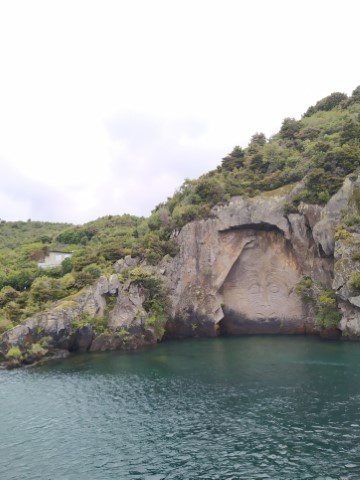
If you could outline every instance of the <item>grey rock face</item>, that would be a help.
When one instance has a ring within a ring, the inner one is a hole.
[[[326,255],[332,255],[334,252],[335,244],[335,240],[334,236],[335,232],[335,228],[339,225],[344,214],[350,215],[351,214],[357,213],[356,207],[351,200],[355,188],[359,188],[360,184],[359,177],[353,182],[349,177],[345,179],[343,186],[340,189],[329,201],[326,206],[322,209],[319,221],[313,226],[313,235],[316,242],[322,249]]]
[[[348,303],[347,310],[353,312],[358,308],[356,295],[349,290],[349,274],[349,258],[352,252],[347,246],[342,254],[338,246],[335,253],[335,229],[340,224],[345,213],[354,213],[356,209],[352,202],[353,190],[359,187],[359,178],[347,178],[342,188],[333,196],[325,207],[301,204],[297,214],[284,214],[284,206],[301,186],[296,186],[293,192],[286,194],[266,194],[247,200],[236,196],[227,205],[213,208],[211,219],[193,222],[183,227],[177,238],[180,249],[168,274],[172,295],[172,314],[167,326],[167,337],[178,337],[204,335],[216,335],[220,331],[224,333],[301,333],[316,331],[312,310],[302,303],[294,291],[296,283],[304,276],[310,276],[327,288],[334,286],[340,298]],[[336,260],[343,259],[344,269],[337,266],[334,275],[334,251]],[[351,318],[351,326],[355,323],[354,314]]]
[[[286,239],[276,232],[260,231],[254,234],[254,240],[245,246],[241,254],[236,260],[221,287],[220,292],[223,302],[224,317],[223,324],[223,331],[228,334],[248,334],[261,332],[278,333],[305,333],[306,319],[306,312],[299,297],[294,290],[301,277],[301,272],[296,259],[291,249],[287,248]]]
[[[119,291],[120,287],[120,282],[117,274],[112,274],[109,279],[109,293],[112,295],[114,295]]]
[[[348,238],[340,239],[335,242],[335,259],[334,272],[333,287],[338,296],[341,310],[343,315],[340,325],[344,337],[351,339],[360,339],[360,297],[352,285],[352,279],[353,275],[360,272],[360,262],[354,259],[354,255],[360,251],[360,233],[352,233]]]

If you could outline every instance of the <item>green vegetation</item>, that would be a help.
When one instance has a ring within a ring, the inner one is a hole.
[[[41,357],[45,356],[48,352],[48,350],[43,347],[40,343],[33,343],[29,351],[29,354],[37,357]]]
[[[335,292],[331,288],[329,289],[324,288],[319,282],[314,282],[311,277],[306,276],[297,284],[296,292],[301,296],[303,300],[311,303],[315,310],[315,320],[318,325],[325,328],[335,326],[337,326],[341,318],[341,314],[338,309]]]
[[[341,93],[331,94],[309,109],[300,120],[286,118],[283,122],[279,133],[267,140],[263,134],[258,133],[253,136],[247,148],[235,147],[231,153],[225,157],[219,167],[195,180],[187,180],[171,199],[157,207],[150,218],[150,225],[155,225],[159,228],[179,228],[189,221],[209,215],[211,209],[216,203],[228,201],[231,196],[238,195],[249,197],[287,185],[305,178],[305,189],[287,207],[289,213],[296,210],[300,201],[324,204],[340,187],[345,176],[356,170],[360,165],[360,87],[357,87],[349,98]]]
[[[94,317],[88,314],[84,313],[78,316],[78,318],[72,322],[72,327],[76,329],[78,329],[82,328],[87,325],[92,325],[93,329],[99,334],[106,333],[107,329],[106,328],[106,318],[104,317]]]
[[[10,360],[17,360],[21,359],[22,355],[20,348],[16,346],[17,347],[14,347],[10,348],[6,355],[7,359]]]
[[[356,261],[360,261],[360,250],[359,250],[353,254],[352,259],[352,260]]]
[[[10,222],[0,221],[0,333],[23,321],[27,317],[50,306],[54,300],[65,299],[71,303],[73,295],[92,283],[102,274],[108,275],[113,272],[113,262],[128,255],[144,258],[151,264],[156,264],[166,255],[175,256],[178,250],[171,234],[189,221],[210,216],[212,206],[225,202],[235,195],[250,197],[260,193],[268,195],[290,187],[297,181],[304,179],[305,188],[286,207],[286,213],[296,212],[300,202],[325,203],[340,186],[345,176],[355,171],[360,165],[360,86],[349,96],[336,92],[321,100],[307,110],[301,119],[286,118],[277,134],[267,140],[262,132],[254,134],[246,148],[236,147],[224,158],[219,166],[196,180],[186,180],[170,199],[156,207],[148,219],[128,215],[103,217],[80,226],[67,224],[43,222]],[[126,273],[131,281],[140,283],[147,292],[146,309],[150,314],[149,325],[161,324],[165,309],[165,295],[162,287],[155,277],[137,269]],[[72,257],[65,259],[60,268],[38,269],[38,264],[48,252],[55,250],[73,253]],[[346,219],[344,225],[350,229],[360,222],[360,189],[355,189],[352,200],[359,214]],[[337,231],[337,238],[346,239],[351,235],[344,227]],[[104,327],[97,325],[99,331]]]
[[[360,290],[360,272],[352,272],[351,276],[351,280],[350,285],[355,291],[359,292]]]
[[[144,307],[149,316],[146,321],[146,325],[151,328],[153,328],[155,333],[158,338],[161,338],[165,332],[164,326],[166,322],[167,296],[166,291],[163,284],[162,279],[139,268],[134,268],[134,269],[123,272],[122,279],[123,281],[128,280],[139,285],[143,288],[145,295],[145,300],[143,304]]]
[[[177,251],[173,241],[163,237],[163,232],[151,230],[146,219],[128,215],[104,217],[81,226],[72,226],[68,224],[56,224],[37,222],[0,222],[0,333],[20,323],[29,316],[50,306],[53,301],[67,298],[70,302],[72,296],[88,285],[92,284],[101,274],[109,274],[113,272],[113,262],[127,255],[140,256],[153,263],[157,262],[166,254],[174,255]],[[39,269],[38,264],[48,252],[53,250],[74,252],[72,256],[64,260],[60,268]],[[16,231],[12,237],[11,231]]]

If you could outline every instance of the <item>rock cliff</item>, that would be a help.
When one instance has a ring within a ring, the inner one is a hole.
[[[14,364],[32,362],[43,355],[29,352],[28,345],[41,344],[47,355],[62,351],[93,351],[136,348],[142,345],[155,343],[163,338],[179,338],[193,336],[214,336],[222,334],[294,334],[317,333],[352,339],[360,339],[360,296],[353,281],[354,273],[360,272],[360,262],[356,256],[360,249],[360,233],[354,228],[345,229],[341,226],[346,218],[359,214],[360,200],[360,180],[355,174],[346,178],[343,185],[325,206],[300,204],[297,213],[288,213],[288,204],[303,187],[302,183],[248,199],[234,196],[228,204],[214,207],[210,218],[189,223],[173,236],[179,247],[179,253],[173,258],[165,257],[156,268],[139,259],[128,257],[115,263],[111,278],[101,277],[98,282],[72,299],[55,303],[51,309],[26,320],[23,324],[5,333],[0,342],[0,354]],[[143,284],[123,274],[135,270],[160,279],[166,290],[168,299],[165,311],[168,320],[160,325],[150,312],[147,304],[148,298]],[[331,324],[326,322],[328,311],[336,314]],[[17,349],[17,355],[9,356],[9,351]],[[322,312],[326,312],[323,321],[319,321]]]
[[[168,337],[181,337],[199,335],[274,333],[272,334],[320,333],[325,336],[330,330],[342,330],[344,337],[359,338],[360,319],[359,314],[360,300],[351,283],[352,275],[359,270],[359,261],[353,260],[353,255],[359,250],[360,234],[341,229],[342,220],[358,214],[357,198],[360,184],[358,176],[347,177],[342,187],[325,206],[300,204],[299,213],[286,214],[286,206],[302,186],[298,185],[291,191],[287,192],[282,189],[250,199],[233,198],[228,205],[215,207],[209,219],[188,224],[182,229],[177,238],[181,251],[173,262],[169,283],[172,287],[172,313],[165,332]],[[342,320],[331,328],[325,328],[316,321],[316,304],[302,299],[297,287],[305,276],[325,291],[333,289],[336,294],[334,308],[337,304],[342,314]]]

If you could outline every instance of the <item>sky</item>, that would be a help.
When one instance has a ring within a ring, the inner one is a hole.
[[[147,216],[155,206],[173,194],[186,178],[195,178],[218,165],[223,157],[236,145],[246,146],[252,134],[261,131],[269,136],[277,131],[285,117],[299,118],[310,105],[334,91],[350,93],[360,82],[358,22],[360,3],[356,0],[87,0],[0,0],[0,218],[7,220],[43,220],[82,223],[103,215],[128,213]]]

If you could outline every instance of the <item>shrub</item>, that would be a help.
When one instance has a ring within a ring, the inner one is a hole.
[[[64,286],[62,279],[51,278],[46,276],[42,276],[35,279],[31,287],[30,292],[30,298],[36,303],[40,303],[60,299],[68,295],[67,289]]]
[[[298,208],[295,204],[288,202],[287,201],[284,205],[284,214],[286,215],[294,213],[298,213]]]
[[[61,266],[62,274],[64,275],[71,272],[73,268],[72,258],[70,257],[66,257],[62,262]]]
[[[72,261],[73,267],[75,271],[79,271],[81,270],[88,265],[94,264],[98,263],[99,259],[99,255],[97,251],[88,247],[86,249],[76,252],[72,257]]]
[[[266,143],[266,137],[264,133],[255,133],[251,138],[250,142],[248,147],[249,153],[255,153],[258,149],[260,147],[264,146]]]
[[[354,261],[360,261],[360,250],[359,250],[353,254],[352,259]]]
[[[85,244],[95,235],[95,231],[92,229],[84,227],[73,227],[67,229],[62,232],[57,236],[57,240],[61,243],[70,244]]]
[[[296,291],[303,299],[312,303],[315,309],[315,321],[319,326],[324,327],[337,326],[342,316],[337,307],[337,304],[335,292],[331,289],[326,289],[319,283],[314,282],[310,277],[305,277],[297,284]]]
[[[20,348],[17,346],[10,348],[6,355],[6,358],[10,360],[19,360],[22,358],[22,354]]]
[[[238,169],[244,166],[244,158],[245,154],[243,149],[239,146],[235,146],[232,152],[222,159],[221,166],[221,167],[224,171],[228,171],[230,172],[236,169]]]
[[[81,289],[88,285],[92,284],[94,280],[94,278],[91,273],[90,273],[83,270],[82,271],[74,273],[75,284],[76,288]]]
[[[335,292],[330,289],[326,290],[323,290],[321,294],[318,298],[317,304],[318,310],[315,318],[318,324],[324,327],[338,326],[337,325],[341,319],[342,315],[338,310],[336,301]]]
[[[350,285],[354,290],[360,291],[360,272],[352,272],[351,276],[351,280]]]
[[[308,299],[312,298],[312,293],[311,289],[313,285],[313,281],[311,277],[307,276],[306,276],[302,278],[302,280],[297,284],[296,289],[296,293],[302,297],[304,299]]]
[[[43,347],[40,343],[33,343],[30,348],[29,353],[35,356],[40,357],[45,356],[48,352],[48,350]]]
[[[358,215],[354,214],[354,215],[349,216],[345,218],[344,223],[345,225],[350,227],[356,225],[360,223],[360,215]]]
[[[354,141],[360,141],[360,123],[358,120],[348,119],[344,124],[341,131],[340,136],[340,144],[342,145],[346,143],[350,143]]]
[[[283,121],[279,134],[281,138],[290,140],[294,140],[301,128],[301,123],[293,118],[285,118]]]
[[[154,330],[155,336],[156,334],[157,339],[161,339],[165,332],[165,328],[164,327],[166,322],[166,318],[163,314],[159,314],[155,315],[153,314],[147,318],[146,323],[147,326]]]
[[[83,272],[91,275],[94,280],[100,276],[102,272],[100,267],[94,263],[93,264],[87,265],[83,270]]]
[[[335,230],[335,240],[346,240],[350,238],[351,238],[352,234],[343,228],[341,227],[337,227]]]
[[[4,286],[0,291],[0,306],[3,306],[7,303],[12,300],[14,300],[20,296],[20,293],[10,286]]]
[[[309,107],[309,108],[304,115],[306,117],[310,116],[319,111],[328,111],[332,109],[341,104],[341,102],[347,99],[347,95],[339,92],[335,92],[317,102],[314,106]]]
[[[175,228],[180,228],[184,225],[200,217],[201,215],[202,208],[196,205],[177,205],[174,209],[172,216],[173,223]]]
[[[0,318],[0,335],[14,327],[14,325],[9,319],[5,318]]]
[[[91,325],[95,331],[99,334],[106,333],[107,321],[104,317],[92,316],[86,313],[81,313],[76,319],[72,321],[71,326],[76,329],[78,329],[82,328],[87,325]]]

